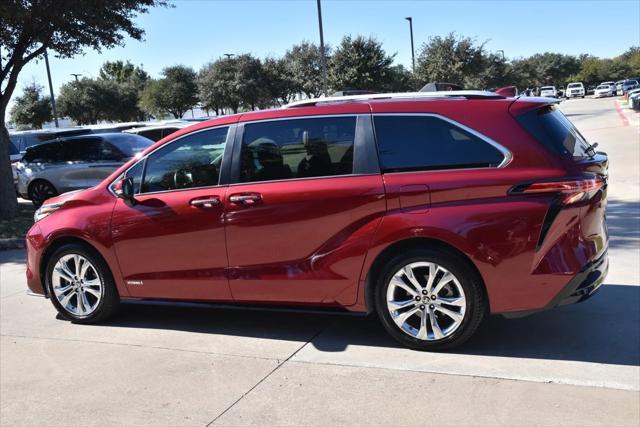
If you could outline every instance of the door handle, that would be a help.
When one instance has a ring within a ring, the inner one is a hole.
[[[229,201],[234,204],[245,205],[253,205],[258,203],[262,201],[262,197],[260,193],[239,193],[237,194],[233,194],[229,197]]]
[[[189,203],[191,206],[201,208],[211,208],[215,206],[220,204],[220,199],[216,196],[207,196],[207,197],[191,199]]]

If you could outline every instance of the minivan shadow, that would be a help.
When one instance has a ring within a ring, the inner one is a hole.
[[[508,319],[498,316],[489,317],[470,341],[454,352],[460,354],[591,362],[634,366],[640,364],[640,338],[637,328],[640,321],[640,286],[606,285],[593,298],[580,304],[562,307],[518,319]],[[318,351],[341,352],[354,345],[396,348],[401,347],[387,335],[375,317],[339,316],[329,314],[280,312],[263,310],[242,310],[197,305],[193,307],[146,304],[125,304],[120,314],[104,326],[162,329],[304,342],[312,339],[311,343]]]

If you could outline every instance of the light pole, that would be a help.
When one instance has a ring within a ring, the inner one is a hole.
[[[501,53],[502,59],[504,62],[505,58],[504,50],[497,50],[497,52]]]
[[[52,105],[52,110],[54,119],[55,127],[58,128],[59,126],[56,109],[55,99],[52,82],[50,69],[47,52],[45,48],[44,52],[44,56],[46,67],[50,92],[51,103]]]
[[[327,96],[327,78],[326,61],[324,40],[323,31],[322,15],[321,6],[321,0],[317,0],[317,6],[319,27],[320,43],[321,66],[322,68],[323,90],[325,96]]]
[[[406,17],[405,19],[409,21],[410,27],[411,50],[412,56],[412,69],[415,74],[415,61],[414,42],[413,34],[412,21],[412,17]]]
[[[78,77],[81,76],[82,76],[82,74],[74,73],[69,74],[72,75],[75,79],[76,83],[78,81]]]
[[[227,59],[229,59],[234,56],[236,55],[232,53],[224,53],[223,55],[227,57]]]

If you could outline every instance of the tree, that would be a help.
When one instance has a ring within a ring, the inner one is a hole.
[[[549,52],[539,54],[535,54],[527,58],[515,60],[512,64],[512,70],[518,81],[520,87],[536,87],[548,85],[563,85],[567,83],[570,76],[576,74],[580,69],[580,59],[572,55],[567,55]]]
[[[113,81],[120,84],[129,84],[133,86],[138,90],[142,90],[149,79],[149,75],[140,67],[134,66],[130,61],[124,62],[119,60],[117,61],[108,61],[103,64],[99,71],[99,79]]]
[[[416,75],[422,85],[434,81],[443,81],[471,87],[478,87],[478,76],[485,66],[484,49],[484,44],[477,45],[473,39],[462,37],[458,38],[453,32],[444,37],[437,36],[430,38],[428,42],[423,44],[418,55],[416,67]],[[485,86],[482,82],[479,86]]]
[[[380,43],[374,39],[360,36],[353,38],[345,36],[333,55],[330,62],[329,81],[331,87],[335,90],[355,89],[374,90],[380,91],[389,85],[393,76],[392,65],[394,55],[387,55]]]
[[[390,68],[389,73],[390,74],[389,81],[381,88],[385,92],[390,92],[394,93],[403,92],[412,92],[419,89],[418,85],[413,74],[402,65],[398,64]]]
[[[291,69],[284,58],[277,59],[273,58],[267,58],[263,63],[263,72],[269,99],[280,105],[286,104],[294,100],[297,93],[297,87],[292,74]]]
[[[44,54],[47,49],[55,53],[57,57],[68,58],[80,53],[87,48],[99,50],[123,44],[126,35],[136,40],[141,40],[144,33],[133,21],[137,14],[148,12],[150,7],[158,5],[166,5],[165,0],[92,0],[90,5],[74,0],[5,0],[0,3],[0,44],[5,55],[0,66],[0,118],[1,122],[0,137],[0,218],[8,218],[13,216],[17,208],[9,157],[9,137],[5,121],[6,109],[16,87],[20,72],[27,63]]]
[[[196,74],[192,68],[180,65],[164,68],[161,74],[162,78],[149,81],[142,93],[140,103],[143,109],[149,113],[158,117],[162,116],[167,113],[171,114],[176,118],[180,118],[191,108],[197,104],[197,95]]]
[[[16,98],[15,103],[10,113],[11,119],[14,123],[22,125],[29,125],[33,128],[40,129],[45,122],[52,120],[52,112],[51,108],[50,97],[46,97],[42,96],[42,86],[32,83],[24,88],[22,96]]]
[[[290,75],[294,83],[297,93],[301,92],[311,99],[320,96],[324,91],[323,87],[322,64],[319,45],[305,41],[298,45],[294,45],[284,56],[284,60],[290,69]],[[329,46],[325,46],[325,54],[329,59],[331,50]]]
[[[138,107],[138,91],[130,84],[119,84],[114,81],[84,78],[78,81],[73,81],[62,86],[58,98],[58,105],[61,114],[69,117],[80,125],[93,124],[101,120],[112,121],[128,121],[141,119],[141,112]]]
[[[146,119],[146,115],[138,106],[142,92],[146,84],[149,79],[149,75],[140,67],[135,66],[128,61],[126,63],[122,61],[108,61],[104,63],[99,71],[99,80],[112,83],[112,88],[116,93],[116,98],[120,108],[115,110],[110,116],[119,117],[119,120],[129,121],[132,120],[142,120]]]

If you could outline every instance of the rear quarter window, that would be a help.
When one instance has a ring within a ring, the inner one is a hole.
[[[505,156],[500,150],[486,141],[456,125],[436,116],[410,116],[374,116],[374,124],[382,170],[388,172],[486,167],[496,167],[502,163]]]
[[[554,106],[545,106],[545,107],[529,112],[517,117],[517,121],[533,136],[546,147],[559,154],[567,156],[571,156],[576,159],[581,159],[589,157],[589,145],[577,129],[565,115],[558,109]]]

